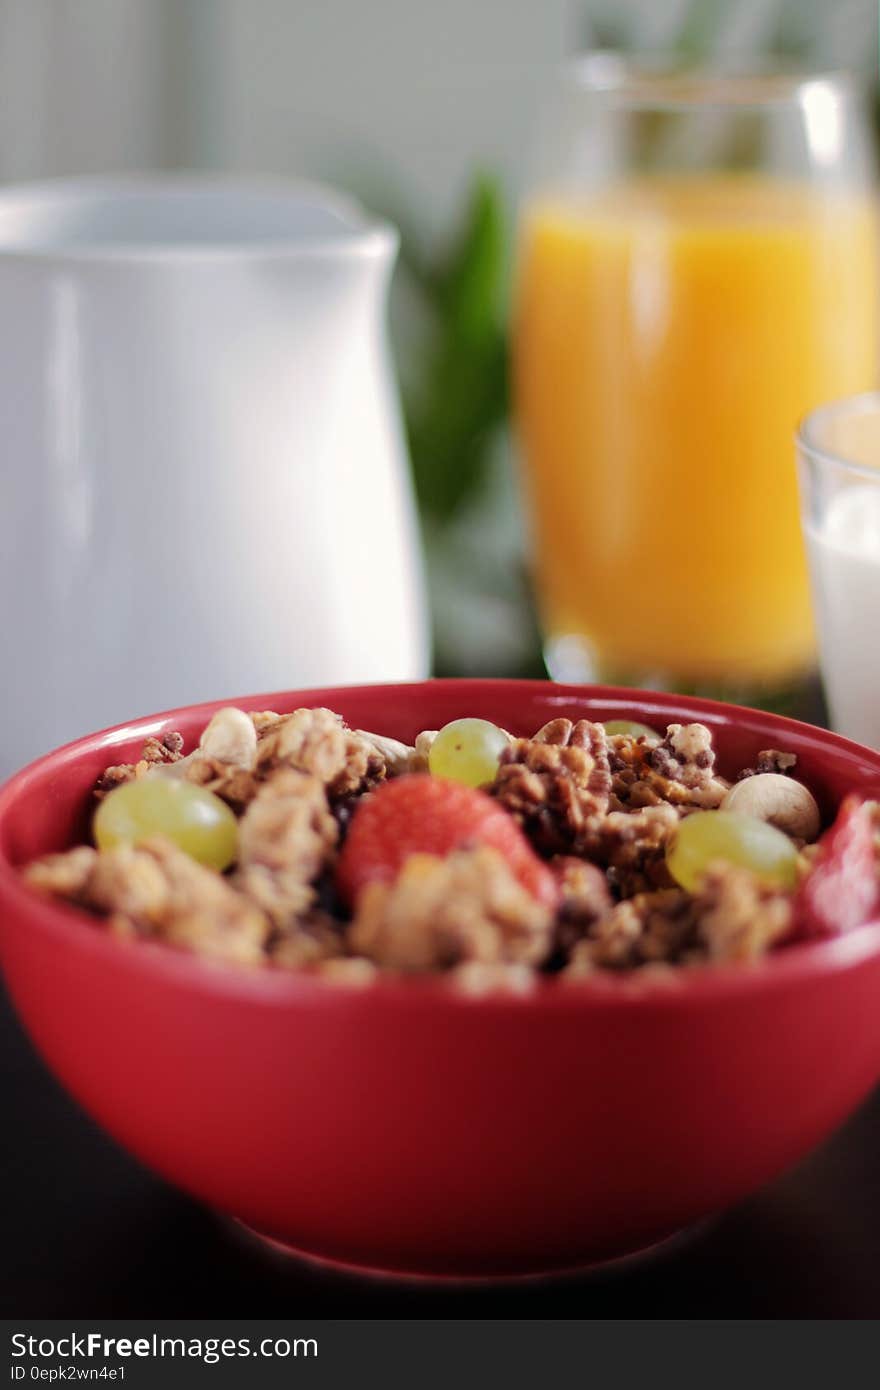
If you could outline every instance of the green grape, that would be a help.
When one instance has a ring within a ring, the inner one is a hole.
[[[791,840],[778,828],[755,817],[728,811],[704,811],[694,813],[683,820],[667,852],[667,864],[672,875],[681,886],[691,892],[698,890],[704,872],[711,863],[721,861],[749,869],[764,882],[783,888],[794,888],[797,875],[797,852]]]
[[[660,739],[661,735],[653,728],[637,721],[621,719],[603,722],[607,735],[624,735],[635,738],[646,737]]]
[[[237,852],[237,824],[233,812],[220,798],[204,788],[180,779],[157,775],[149,775],[117,786],[102,800],[94,816],[93,827],[95,841],[100,850],[123,844],[134,844],[156,834],[163,835],[198,862],[221,871],[235,860]]]
[[[491,722],[478,718],[463,718],[448,723],[438,733],[429,751],[429,769],[432,774],[477,788],[493,780],[497,772],[500,755],[508,745],[508,736]]]

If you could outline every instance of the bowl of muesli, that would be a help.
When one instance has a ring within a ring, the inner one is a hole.
[[[880,1074],[880,755],[828,732],[770,714],[669,694],[534,682],[439,681],[293,692],[177,709],[84,738],[21,770],[0,792],[0,959],[19,1016],[47,1063],[92,1117],[156,1172],[276,1243],[323,1258],[396,1273],[496,1277],[587,1265],[644,1249],[750,1193],[825,1138],[868,1092]]]

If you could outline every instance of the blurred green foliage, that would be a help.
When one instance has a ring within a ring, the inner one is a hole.
[[[434,521],[449,522],[482,485],[494,433],[506,422],[508,411],[506,296],[507,247],[503,203],[498,185],[489,176],[480,176],[473,185],[455,244],[435,262],[403,257],[427,309],[428,323],[420,373],[405,394],[405,414],[417,497],[422,514]]]
[[[401,277],[408,304],[403,326],[397,325],[396,342],[407,434],[424,541],[432,612],[435,673],[442,675],[481,674],[542,675],[539,634],[524,562],[508,443],[510,404],[508,361],[510,226],[501,182],[487,174],[477,174],[469,188],[461,217],[447,244],[429,253],[398,207],[394,218],[402,228]]]

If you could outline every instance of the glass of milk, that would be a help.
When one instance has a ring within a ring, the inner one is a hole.
[[[833,727],[851,739],[880,748],[880,392],[872,392],[828,404],[810,413],[801,424],[797,439],[803,524],[809,562],[823,676]]]

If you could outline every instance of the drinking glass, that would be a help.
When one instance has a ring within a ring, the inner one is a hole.
[[[821,407],[804,419],[797,438],[804,534],[807,545],[818,633],[821,669],[833,727],[850,738],[880,748],[880,455],[880,393],[872,392]]]
[[[798,418],[822,401],[875,385],[878,327],[877,224],[871,201],[872,151],[861,91],[847,75],[749,71],[702,72],[594,53],[564,70],[538,136],[536,168],[520,217],[513,353],[516,412],[547,665],[552,677],[690,689],[770,705],[802,689],[816,662],[791,441]]]

